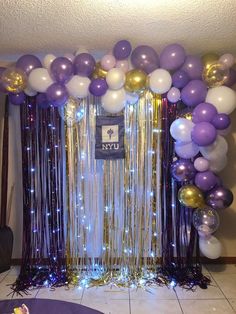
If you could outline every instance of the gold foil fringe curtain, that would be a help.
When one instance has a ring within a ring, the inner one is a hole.
[[[66,128],[65,134],[67,167],[66,172],[66,187],[68,215],[67,220],[67,263],[70,280],[80,285],[101,284],[110,282],[119,285],[142,284],[142,281],[154,278],[156,270],[157,258],[161,256],[161,212],[160,208],[161,150],[161,98],[146,91],[136,104],[127,104],[124,111],[125,125],[125,159],[109,160],[95,160],[95,151],[96,116],[104,113],[98,100],[94,97],[83,101],[81,105],[85,115],[80,122]]]

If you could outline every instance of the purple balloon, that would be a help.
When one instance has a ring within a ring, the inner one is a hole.
[[[47,97],[45,93],[39,93],[36,97],[36,103],[40,108],[45,109],[49,108],[50,107],[50,103],[48,101]]]
[[[56,81],[63,84],[68,82],[71,78],[72,77],[74,72],[74,68],[72,63],[68,58],[64,57],[59,57],[55,59],[54,59],[50,66],[51,74],[52,78]]]
[[[175,142],[175,151],[178,156],[185,159],[189,159],[195,157],[199,152],[199,148],[195,143],[191,142],[187,143],[181,142],[176,141],[178,142]]]
[[[202,62],[200,58],[201,57],[194,56],[188,55],[190,56],[187,56],[183,65],[181,69],[183,70],[189,75],[190,79],[194,80],[196,79],[200,79],[202,78],[203,66]]]
[[[91,55],[87,53],[82,53],[78,55],[77,55],[74,60],[75,74],[83,76],[88,77],[92,74],[95,68],[96,63],[95,60],[92,55]]]
[[[21,92],[17,94],[10,93],[9,96],[9,102],[14,105],[20,105],[25,101],[26,97],[25,93],[23,92]]]
[[[229,115],[222,113],[218,114],[217,114],[212,121],[212,123],[216,129],[221,130],[223,130],[229,127],[231,122],[231,120],[229,116]]]
[[[171,168],[171,172],[172,176],[175,180],[179,182],[190,181],[195,178],[196,172],[196,171],[191,161],[186,159],[179,159],[172,163]]]
[[[231,68],[230,70],[229,68],[229,72],[228,77],[225,83],[223,84],[226,86],[230,87],[236,83],[236,72],[235,70]]]
[[[128,58],[132,50],[132,47],[129,41],[125,40],[121,40],[116,43],[113,49],[113,54],[117,60],[122,60]]]
[[[173,86],[177,88],[181,88],[185,87],[190,80],[190,78],[186,72],[182,70],[179,70],[175,72],[172,76],[172,82]]]
[[[215,106],[209,103],[201,103],[194,108],[192,116],[192,120],[194,123],[205,122],[212,122],[212,121],[217,114],[217,110]]]
[[[228,207],[232,204],[234,198],[232,192],[228,189],[222,186],[218,186],[220,187],[216,187],[209,192],[208,193],[206,197],[206,204],[210,206],[215,210],[224,209]]]
[[[90,93],[95,96],[101,96],[105,94],[108,88],[108,86],[106,80],[101,78],[96,78],[98,79],[93,79],[90,84],[89,89]]]
[[[2,85],[1,77],[2,73],[7,69],[4,67],[0,67],[0,93],[7,93],[6,89],[5,88],[3,83]]]
[[[182,101],[188,106],[195,106],[204,101],[206,97],[207,93],[207,87],[205,83],[203,81],[199,80],[192,80],[182,89],[181,96]]]
[[[136,47],[133,51],[131,55],[131,60],[133,67],[142,70],[148,74],[152,72],[159,67],[159,59],[158,55],[154,49],[152,47],[144,45],[143,45]]]
[[[195,179],[195,185],[200,189],[203,191],[208,191],[212,189],[216,184],[217,181],[215,176],[213,172],[211,171],[207,171],[203,172],[200,172],[196,174]]]
[[[163,50],[160,55],[160,67],[165,69],[168,70],[175,70],[181,67],[184,63],[186,55],[184,48],[180,45],[178,44],[173,44],[166,46]]]
[[[46,92],[47,98],[49,103],[56,107],[65,105],[66,101],[67,102],[69,95],[67,90],[65,86],[59,83],[53,83],[53,84],[49,86]]]
[[[41,62],[40,61],[36,56],[32,55],[23,55],[17,60],[16,64],[16,68],[20,68],[21,69],[28,75],[33,69],[37,68],[41,68],[42,66]]]
[[[210,145],[215,141],[217,134],[217,132],[215,128],[211,123],[207,122],[201,122],[197,124],[196,124],[193,129],[192,134],[191,134],[193,142],[200,146],[206,146]]]

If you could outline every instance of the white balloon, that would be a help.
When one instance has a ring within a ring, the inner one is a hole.
[[[89,91],[90,79],[86,77],[78,76],[80,75],[76,75],[71,78],[71,79],[66,85],[66,87],[70,95],[71,96],[75,98],[83,98],[88,96]]]
[[[51,66],[51,64],[54,60],[55,58],[56,60],[56,56],[52,54],[47,54],[44,58],[42,63],[43,63],[44,68],[48,69],[49,70]]]
[[[191,142],[191,133],[193,129],[194,125],[195,124],[191,121],[187,119],[183,118],[179,118],[174,121],[173,122],[170,127],[170,133],[173,138],[178,141],[185,142]]]
[[[195,157],[199,152],[199,146],[192,142],[188,143],[179,142],[175,142],[175,151],[178,156],[185,159],[189,159]]]
[[[222,248],[221,242],[214,236],[209,236],[211,237],[207,238],[200,237],[199,244],[200,250],[202,254],[208,258],[212,259],[216,259],[220,257],[221,256]]]
[[[214,159],[218,159],[223,156],[227,154],[228,148],[228,144],[224,137],[220,135],[217,135],[217,137],[214,143],[208,146],[200,147],[200,151],[203,156],[207,159],[209,160]]]
[[[150,75],[149,80],[149,86],[151,90],[155,93],[161,94],[166,93],[170,89],[172,84],[172,80],[171,76],[169,72],[163,69],[156,69],[158,70],[154,70]]]
[[[108,89],[106,93],[101,97],[102,106],[104,109],[106,111],[113,114],[122,111],[125,105],[126,99],[126,93],[124,89],[122,88],[118,90],[112,90]]]
[[[49,74],[47,69],[41,68],[36,68],[31,71],[29,75],[28,81],[29,87],[38,92],[45,93],[48,87],[52,84],[53,84],[53,81]]]
[[[116,90],[122,88],[125,82],[125,74],[121,69],[117,68],[111,68],[113,69],[109,70],[106,76],[106,81],[110,89]]]
[[[34,90],[29,86],[28,86],[24,89],[24,93],[29,96],[31,97],[36,95],[37,93],[38,92]]]
[[[210,162],[210,166],[209,168],[212,172],[217,173],[221,171],[226,167],[227,163],[227,157],[226,155],[222,155],[221,157],[220,155],[220,158],[211,159],[209,162]]]
[[[220,113],[224,113],[229,114],[233,112],[233,111],[236,107],[236,95],[235,91],[228,87],[224,86],[220,86],[209,89],[206,98],[206,102],[213,104],[216,108],[219,114]]]
[[[126,101],[128,104],[132,104],[132,105],[137,103],[139,99],[139,95],[135,93],[132,93],[126,92]]]

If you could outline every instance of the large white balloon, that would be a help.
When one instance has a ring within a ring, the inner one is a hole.
[[[221,171],[226,167],[227,163],[227,156],[225,155],[223,155],[218,158],[211,159],[209,162],[210,163],[210,167],[209,168],[212,172],[217,173]]]
[[[116,113],[120,112],[124,108],[126,101],[126,93],[124,89],[122,88],[118,90],[112,90],[108,89],[106,93],[101,97],[102,106],[104,109],[106,111],[113,114]]]
[[[55,58],[56,60],[56,56],[52,54],[47,54],[44,58],[42,63],[43,63],[44,68],[48,69],[49,70],[50,70],[51,64],[54,60]]]
[[[228,144],[224,137],[220,135],[218,135],[214,143],[208,146],[200,147],[200,151],[201,153],[205,158],[209,160],[214,159],[218,159],[227,154],[228,148]]]
[[[31,96],[31,97],[36,95],[37,93],[38,92],[34,90],[29,86],[28,86],[24,89],[24,93],[29,96]]]
[[[171,76],[169,72],[163,69],[157,69],[152,72],[149,77],[149,86],[153,93],[163,94],[170,90],[172,84],[172,80]]]
[[[211,259],[216,259],[220,257],[221,255],[222,250],[222,246],[220,242],[216,237],[212,236],[209,237],[211,238],[206,238],[200,237],[199,244],[200,250],[203,255]]]
[[[189,159],[195,157],[199,152],[199,146],[192,142],[188,143],[180,142],[175,142],[175,151],[178,156],[185,159]]]
[[[170,127],[170,133],[173,138],[178,141],[185,142],[191,142],[191,133],[193,129],[194,125],[195,124],[191,121],[187,119],[183,118],[179,118],[174,121],[173,122]]]
[[[45,93],[48,87],[52,84],[53,84],[53,81],[49,74],[47,69],[41,68],[36,68],[31,71],[29,75],[28,82],[30,88],[38,92]]]
[[[113,69],[109,70],[106,76],[106,81],[110,89],[116,90],[122,88],[125,82],[125,74],[121,69],[117,68],[111,68]]]
[[[235,91],[228,87],[224,86],[220,86],[209,89],[206,98],[206,102],[213,104],[216,108],[218,112],[219,113],[223,113],[230,114],[236,107],[236,95]]]
[[[88,96],[89,91],[90,79],[86,77],[78,76],[80,75],[76,75],[71,78],[71,79],[66,85],[66,87],[70,95],[71,96],[75,98],[83,98]]]

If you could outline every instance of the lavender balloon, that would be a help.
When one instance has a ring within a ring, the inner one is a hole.
[[[201,146],[206,146],[210,145],[215,141],[217,134],[217,132],[214,126],[208,122],[201,122],[195,125],[191,134],[193,142],[198,145]]]
[[[216,187],[209,192],[208,193],[206,197],[206,204],[210,206],[215,210],[224,209],[228,207],[232,204],[234,198],[232,192],[228,189],[222,186],[217,186],[219,187]]]
[[[195,185],[200,189],[203,191],[208,191],[212,189],[216,184],[216,178],[213,172],[209,171],[204,171],[206,172],[200,172],[196,174],[195,179]]]
[[[203,81],[199,80],[192,80],[182,89],[181,96],[182,101],[188,106],[195,106],[204,101],[206,97],[207,93],[207,87],[205,83]]]
[[[196,56],[190,56],[192,55],[188,56],[187,56],[183,65],[181,69],[185,71],[192,80],[200,79],[202,78],[203,66],[202,62],[200,58]]]
[[[165,69],[168,70],[175,70],[181,67],[184,63],[186,55],[185,52],[184,48],[181,45],[177,44],[172,44],[167,46],[163,49],[163,50],[160,55],[160,67]]]
[[[20,68],[21,69],[28,75],[33,69],[37,68],[41,68],[42,66],[41,62],[40,61],[36,56],[32,55],[23,55],[17,60],[16,64],[16,68]]]
[[[92,55],[91,55],[87,53],[81,53],[75,57],[74,62],[75,74],[77,74],[81,76],[84,76],[89,77],[93,72],[95,68],[96,63],[95,60]]]
[[[175,142],[175,151],[178,156],[185,159],[189,159],[195,157],[199,152],[199,147],[195,144],[191,142],[189,143],[177,142],[179,141]]]
[[[23,104],[26,98],[26,96],[24,92],[21,92],[17,94],[10,93],[9,96],[9,102],[14,105],[19,105]]]
[[[179,70],[175,72],[172,76],[172,82],[173,86],[177,88],[181,88],[185,87],[190,80],[190,78],[187,73],[183,70]]]
[[[214,105],[213,105],[209,103],[201,103],[194,108],[192,116],[192,120],[194,123],[205,122],[212,122],[212,121],[217,114],[217,110]]]
[[[172,163],[171,168],[171,172],[172,176],[175,180],[179,182],[190,181],[195,178],[196,171],[191,161],[186,159],[179,159]]]
[[[143,45],[136,47],[133,51],[131,55],[131,60],[133,67],[142,70],[148,74],[152,72],[159,67],[159,59],[158,55],[154,49],[152,47],[144,45]]]
[[[45,93],[39,93],[36,97],[36,103],[40,108],[45,109],[49,108],[50,107],[50,103],[48,101],[47,97]]]
[[[67,83],[71,78],[74,72],[74,68],[72,63],[68,58],[64,57],[59,57],[55,59],[52,61],[50,69],[51,71],[51,75],[54,80],[60,83]]]
[[[210,165],[209,161],[203,157],[199,157],[195,159],[194,164],[195,169],[200,172],[203,172],[208,170]]]
[[[65,86],[59,83],[54,83],[50,86],[49,86],[46,92],[47,98],[49,103],[56,107],[64,105],[67,101],[69,97],[68,91],[67,90]]]
[[[167,100],[168,98],[169,102],[174,103],[178,102],[180,99],[180,90],[178,88],[174,87],[173,87],[168,91],[167,96]]]
[[[108,86],[106,80],[101,78],[96,78],[98,79],[93,79],[90,84],[89,89],[90,93],[95,96],[101,96],[105,94],[108,89]]]
[[[212,123],[217,130],[223,130],[229,127],[231,122],[231,120],[229,116],[229,115],[222,113],[218,114],[217,114],[212,121]]]
[[[113,54],[117,60],[122,60],[128,58],[132,50],[132,47],[129,41],[125,40],[120,40],[122,41],[117,42],[114,47],[113,50]]]

